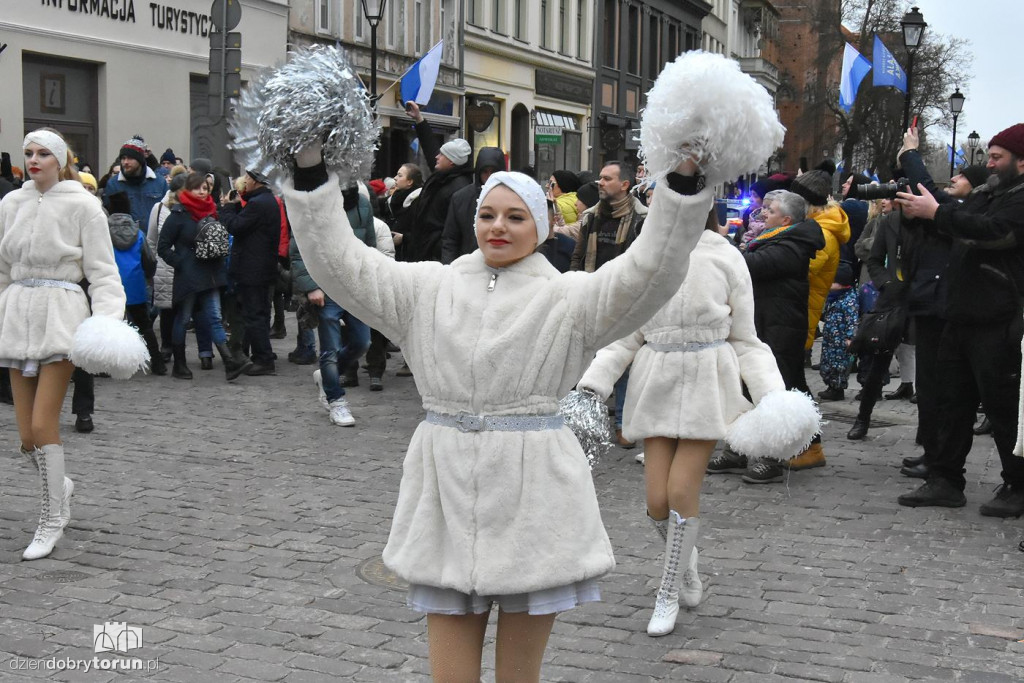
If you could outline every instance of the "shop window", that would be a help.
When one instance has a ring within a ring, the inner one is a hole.
[[[547,179],[554,171],[563,169],[578,172],[581,168],[582,134],[575,116],[561,114],[550,112],[536,111],[536,124],[540,126],[561,128],[561,137],[560,142],[556,144],[548,143],[536,144],[535,149],[536,172],[538,178]]]
[[[628,10],[628,33],[627,37],[628,61],[628,73],[639,75],[641,42],[640,39],[640,9],[636,6],[630,6]]]
[[[618,43],[619,39],[619,22],[620,16],[619,12],[620,6],[618,0],[605,0],[603,16],[604,17],[603,36],[604,51],[603,62],[605,66],[614,69],[619,69],[618,61],[619,53]]]

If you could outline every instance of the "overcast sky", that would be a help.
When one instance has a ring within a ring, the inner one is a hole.
[[[974,0],[968,3],[951,0],[921,0],[916,3],[929,26],[926,30],[949,36],[961,37],[969,41],[969,50],[973,54],[972,81],[958,85],[967,98],[962,113],[958,119],[957,132],[958,141],[975,129],[986,140],[1007,127],[1024,121],[1024,94],[1018,69],[1014,66],[1013,57],[1024,21],[1024,0]]]

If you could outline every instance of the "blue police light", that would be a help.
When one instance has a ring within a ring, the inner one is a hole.
[[[748,197],[744,197],[746,198],[743,198],[741,204],[745,207],[750,205],[751,201]]]

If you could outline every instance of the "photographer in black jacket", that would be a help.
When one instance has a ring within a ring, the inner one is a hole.
[[[994,499],[980,506],[982,516],[1018,517],[1024,513],[1024,459],[1013,454],[1018,426],[1022,335],[1024,331],[1021,300],[1024,278],[1024,124],[1017,124],[997,134],[989,143],[987,167],[994,175],[962,204],[941,203],[921,183],[916,187],[921,194],[899,193],[898,202],[907,217],[932,221],[933,229],[952,240],[946,274],[945,321],[938,351],[937,374],[942,377],[939,407],[943,417],[936,451],[925,485],[898,498],[900,505],[960,507],[966,504],[964,466],[972,445],[975,413],[979,398],[985,405],[1002,465],[1003,482]]]

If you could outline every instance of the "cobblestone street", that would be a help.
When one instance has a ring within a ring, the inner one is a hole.
[[[370,393],[366,383],[348,392],[357,424],[352,430],[333,427],[317,400],[309,367],[282,360],[294,344],[293,315],[289,338],[274,343],[280,359],[277,377],[244,377],[228,386],[218,359],[212,372],[202,372],[193,359],[194,382],[148,376],[125,383],[97,379],[96,432],[78,435],[66,410],[62,425],[75,491],[72,522],[50,559],[21,563],[19,555],[31,539],[38,513],[36,474],[20,457],[12,407],[0,406],[6,472],[0,504],[0,680],[125,681],[428,681],[425,620],[404,606],[404,587],[380,564],[409,438],[422,415],[413,380],[394,377],[401,356],[391,359],[383,393]],[[892,426],[873,428],[863,443],[844,439],[855,411],[855,382],[846,401],[821,405],[830,417],[823,434],[828,467],[792,474],[784,484],[752,486],[733,475],[708,476],[704,488],[700,548],[705,597],[698,609],[681,613],[675,633],[655,640],[644,633],[660,573],[659,540],[644,518],[642,469],[632,451],[614,450],[595,470],[598,495],[619,565],[602,583],[603,600],[558,617],[543,670],[544,681],[628,683],[654,680],[726,682],[800,680],[863,683],[915,680],[998,682],[1024,681],[1024,555],[1016,549],[1024,530],[1023,521],[982,518],[977,511],[999,482],[999,462],[989,437],[979,437],[968,464],[967,508],[900,508],[895,497],[918,484],[899,475],[900,459],[914,454],[915,408],[907,402],[881,401],[874,416]],[[152,663],[150,671],[47,671],[45,660],[93,660],[94,654],[94,626],[110,621],[143,628],[143,646],[124,655]],[[493,681],[493,628],[483,678]],[[815,391],[822,387],[816,372],[806,371]]]

